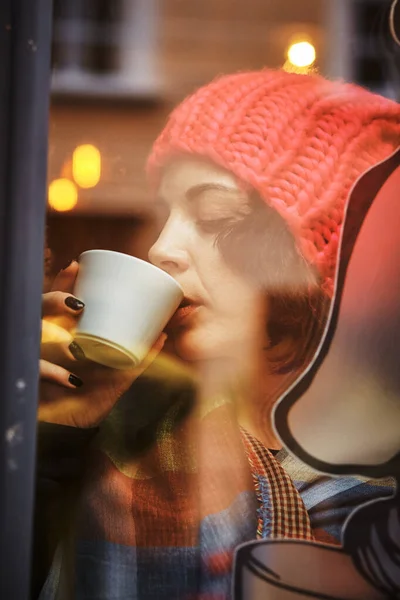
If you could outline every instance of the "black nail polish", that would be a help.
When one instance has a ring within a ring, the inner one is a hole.
[[[66,306],[73,310],[77,311],[81,310],[86,306],[83,302],[72,296],[70,296],[65,299],[65,302]]]
[[[72,342],[69,346],[69,350],[75,359],[79,361],[84,360],[86,359],[84,352],[80,346],[75,342]]]
[[[83,385],[83,381],[78,377],[76,375],[70,374],[68,379],[69,383],[76,387],[80,387]]]

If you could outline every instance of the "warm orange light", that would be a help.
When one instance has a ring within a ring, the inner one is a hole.
[[[48,203],[55,211],[63,212],[71,210],[76,206],[78,199],[78,190],[73,182],[65,178],[55,179],[49,186],[48,195]]]
[[[99,150],[95,146],[88,144],[79,146],[74,150],[72,160],[72,174],[75,181],[81,188],[90,188],[94,187],[99,183],[101,175],[101,155]]]
[[[72,179],[72,161],[73,160],[69,159],[64,162],[64,163],[60,172],[60,176],[63,178]]]
[[[291,44],[288,50],[287,56],[290,64],[296,67],[302,68],[311,66],[315,62],[316,56],[316,51],[314,45],[307,41],[298,41],[298,42]]]

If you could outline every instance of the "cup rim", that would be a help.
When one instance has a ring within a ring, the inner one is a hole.
[[[182,293],[183,296],[184,294],[183,290],[181,286],[170,274],[149,262],[134,256],[129,255],[121,252],[111,250],[95,249],[91,249],[81,253],[78,258],[78,262],[84,255],[96,253],[102,253],[118,255],[122,256],[135,262],[145,263],[144,264],[152,269],[172,282]]]

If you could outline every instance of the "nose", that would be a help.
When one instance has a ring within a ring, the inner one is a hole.
[[[150,248],[148,256],[151,263],[165,271],[172,276],[182,273],[189,267],[190,259],[188,248],[189,233],[184,222],[171,215],[161,232],[154,245]]]

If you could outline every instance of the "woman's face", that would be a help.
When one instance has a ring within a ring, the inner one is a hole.
[[[247,195],[239,186],[234,176],[221,168],[202,159],[186,157],[174,160],[164,169],[157,196],[157,207],[161,208],[164,215],[161,233],[149,253],[150,261],[173,276],[183,288],[185,296],[184,306],[180,308],[170,323],[169,331],[174,340],[175,350],[179,356],[188,361],[199,361],[222,357],[239,357],[260,334],[262,313],[260,296],[251,285],[229,267],[222,256],[216,242],[217,235],[227,226],[241,220],[250,212],[250,204]]]

